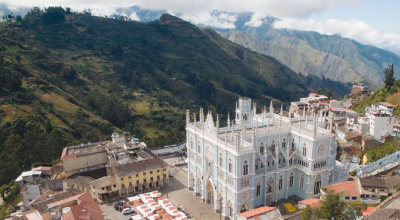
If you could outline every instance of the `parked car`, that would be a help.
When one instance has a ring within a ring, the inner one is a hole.
[[[133,213],[133,209],[129,208],[124,208],[122,211],[122,213],[125,215],[129,215],[127,214]]]
[[[130,208],[130,207],[126,205],[123,205],[118,207],[118,211],[122,212],[122,210],[126,208]]]
[[[127,204],[126,203],[126,202],[122,200],[120,201],[114,202],[113,205],[115,210],[117,210],[119,206]]]

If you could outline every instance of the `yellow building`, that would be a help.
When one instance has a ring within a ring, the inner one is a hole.
[[[115,176],[120,191],[120,195],[142,192],[162,187],[168,182],[169,174],[168,164],[161,159],[145,147],[141,147],[137,146],[130,149],[122,148],[113,149],[110,155],[110,162],[107,166],[107,174]]]

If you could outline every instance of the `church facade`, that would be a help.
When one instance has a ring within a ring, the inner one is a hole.
[[[251,99],[242,98],[237,102],[235,119],[231,121],[228,116],[227,127],[220,127],[218,114],[215,123],[211,113],[204,115],[202,108],[198,119],[195,114],[191,121],[189,111],[186,116],[186,125],[188,164],[188,185],[195,195],[199,196],[206,202],[214,206],[214,209],[228,219],[236,219],[236,214],[265,205],[270,205],[292,196],[297,196],[303,199],[320,196],[320,188],[331,183],[336,155],[336,141],[331,132],[332,125],[325,129],[325,117],[321,114],[306,114],[300,115],[297,111],[287,117],[283,116],[282,107],[279,115],[275,113],[271,102],[268,113],[265,106],[261,113],[257,114],[255,104],[252,105]]]

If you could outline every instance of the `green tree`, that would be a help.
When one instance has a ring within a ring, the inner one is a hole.
[[[316,93],[320,95],[322,91],[322,88],[318,88],[320,89],[317,89]]]
[[[308,208],[302,210],[301,219],[325,219],[356,220],[362,216],[362,210],[365,210],[367,206],[365,203],[346,203],[340,199],[343,194],[334,194],[331,190],[326,190],[326,194],[324,195],[324,199],[320,201],[318,206],[312,209]]]
[[[386,90],[389,90],[394,84],[395,80],[394,75],[393,64],[392,64],[387,68],[385,68],[383,72],[384,72],[384,78],[382,78],[383,81],[385,85]]]
[[[330,99],[332,99],[333,95],[333,93],[332,88],[328,88],[326,91],[326,96]]]
[[[19,22],[23,21],[22,20],[22,17],[19,15],[16,16],[16,21]]]
[[[306,208],[303,209],[301,213],[301,220],[308,220],[312,219],[312,210],[310,206],[308,205],[307,204]]]

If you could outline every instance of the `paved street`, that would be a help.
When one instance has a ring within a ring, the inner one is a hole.
[[[172,175],[175,176],[170,178],[170,186],[161,191],[164,196],[167,192],[169,195],[169,200],[175,205],[179,204],[192,216],[196,219],[209,220],[216,220],[220,219],[220,214],[215,212],[212,206],[208,204],[202,202],[202,199],[200,197],[196,197],[193,192],[188,190],[187,185],[187,165],[182,167],[170,167]],[[178,162],[176,158],[171,158],[165,160],[168,164],[173,165]]]
[[[178,158],[169,158],[165,160],[170,166],[170,170],[173,175],[170,179],[169,186],[160,191],[165,198],[168,193],[168,199],[176,206],[180,205],[184,209],[195,219],[202,220],[216,220],[220,219],[220,214],[215,212],[212,206],[208,204],[202,202],[202,198],[194,196],[193,192],[189,191],[187,187],[187,166],[177,167],[173,166],[178,162]],[[115,220],[124,220],[128,219],[129,215],[125,216],[121,213],[114,210],[111,202],[107,205],[100,205],[101,210],[106,213],[106,219]]]

